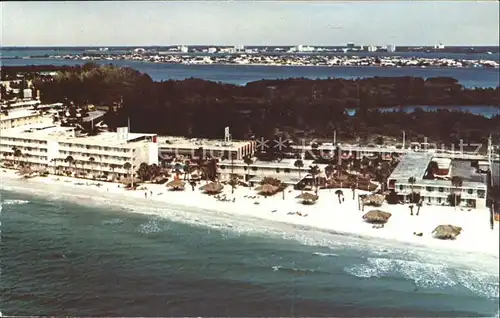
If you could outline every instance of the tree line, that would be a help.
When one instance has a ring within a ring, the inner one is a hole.
[[[358,139],[365,141],[372,136],[401,136],[401,130],[405,130],[408,140],[421,140],[425,136],[431,141],[449,142],[463,139],[473,142],[482,142],[491,133],[497,133],[499,116],[491,118],[450,110],[405,112],[403,107],[427,105],[432,106],[488,105],[500,107],[499,88],[464,88],[455,78],[443,77],[430,78],[404,77],[379,77],[356,79],[316,79],[294,78],[278,80],[260,80],[241,86],[192,78],[179,81],[174,80],[155,82],[147,75],[130,68],[109,65],[101,66],[91,63],[79,66],[66,66],[2,67],[3,74],[28,73],[36,89],[40,89],[42,102],[47,103],[59,102],[67,98],[78,104],[113,105],[122,98],[123,106],[115,112],[109,112],[104,119],[111,129],[126,124],[129,117],[132,131],[194,137],[221,138],[225,127],[229,126],[234,139],[246,139],[252,136],[272,136],[281,135],[289,139],[330,139],[335,129],[339,139],[349,140]],[[59,71],[55,77],[35,77],[38,71]],[[397,107],[397,111],[388,112],[380,110],[387,107]]]

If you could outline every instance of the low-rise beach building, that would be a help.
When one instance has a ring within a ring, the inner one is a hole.
[[[73,127],[63,127],[52,124],[41,123],[26,126],[3,130],[0,136],[0,151],[3,155],[1,159],[17,163],[25,163],[34,168],[46,168],[50,172],[54,173],[60,170],[72,170],[76,173],[98,176],[109,176],[122,177],[136,171],[141,163],[158,164],[158,147],[156,134],[129,133],[127,127],[119,128],[117,132],[106,132],[93,136],[79,136]],[[128,170],[126,163],[131,164]]]
[[[256,141],[220,140],[212,140],[204,139],[166,136],[158,136],[160,157],[172,157],[189,159],[201,155],[204,157],[219,158],[232,158],[235,160],[241,160],[246,156],[253,155],[256,149]]]
[[[221,160],[217,163],[217,171],[221,178],[228,180],[232,173],[249,179],[247,181],[252,184],[258,183],[266,177],[270,177],[278,179],[284,183],[290,185],[296,185],[304,179],[307,179],[312,177],[309,172],[311,166],[317,165],[320,171],[320,177],[324,175],[324,169],[327,165],[319,164],[314,164],[313,160],[302,160],[303,166],[299,168],[295,166],[296,159],[283,159],[279,161],[253,161],[249,166],[242,160],[232,160],[227,159]]]
[[[418,193],[423,203],[433,205],[450,205],[449,199],[451,194],[455,194],[461,198],[457,205],[475,208],[486,208],[486,202],[487,187],[486,182],[486,175],[476,173],[470,162],[447,159],[448,158],[436,158],[430,153],[407,153],[400,161],[388,179],[388,188],[394,191],[403,198],[408,198],[412,193]],[[436,162],[435,179],[428,179],[424,178],[432,161]],[[450,181],[454,177],[459,177],[462,181],[462,185],[457,187]]]

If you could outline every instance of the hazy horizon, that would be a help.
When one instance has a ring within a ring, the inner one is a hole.
[[[184,45],[193,46],[231,46],[240,44],[251,46],[292,46],[300,44],[315,46],[345,46],[349,41],[359,45],[433,46],[441,42],[446,46],[498,46],[499,38],[498,24],[499,20],[498,1],[418,1],[358,2],[237,1],[219,2],[176,1],[154,2],[149,1],[103,2],[1,2],[2,28],[1,46],[7,47],[139,47]]]

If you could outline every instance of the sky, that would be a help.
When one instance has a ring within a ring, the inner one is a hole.
[[[499,45],[499,4],[495,1],[475,1],[471,0],[445,1],[398,0],[388,1],[330,1],[326,2],[314,1],[303,2],[295,1],[192,1],[146,1],[86,2],[82,1],[54,2],[0,2],[1,16],[1,46],[126,46],[211,45],[344,45],[349,42],[364,45],[435,45],[441,42],[446,46],[461,45]]]

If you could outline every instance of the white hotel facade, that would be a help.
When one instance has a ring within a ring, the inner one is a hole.
[[[77,136],[74,128],[54,125],[49,118],[44,118],[39,122],[33,123],[0,130],[0,152],[4,161],[28,163],[32,168],[46,168],[50,173],[71,168],[73,170],[82,174],[91,174],[95,176],[124,177],[132,171],[136,171],[141,163],[158,164],[158,146],[156,134],[129,133],[127,127],[119,128],[117,132],[106,132],[93,136]],[[14,156],[14,149],[20,150],[22,156],[18,157]],[[126,162],[132,166],[130,170],[125,169]],[[68,161],[68,157],[73,158],[72,162]]]
[[[480,182],[463,180],[461,188],[460,186],[457,190],[449,179],[455,175],[451,164],[452,160],[447,158],[435,158],[432,153],[407,153],[401,160],[388,179],[388,188],[395,191],[399,195],[405,197],[410,196],[412,191],[419,194],[424,204],[435,205],[449,205],[448,198],[450,194],[454,193],[460,196],[459,206],[468,207],[473,207],[481,209],[486,207],[487,189],[487,184]],[[423,179],[431,160],[437,162],[439,173],[444,179]],[[411,177],[415,178],[415,183],[411,185],[409,181]]]

